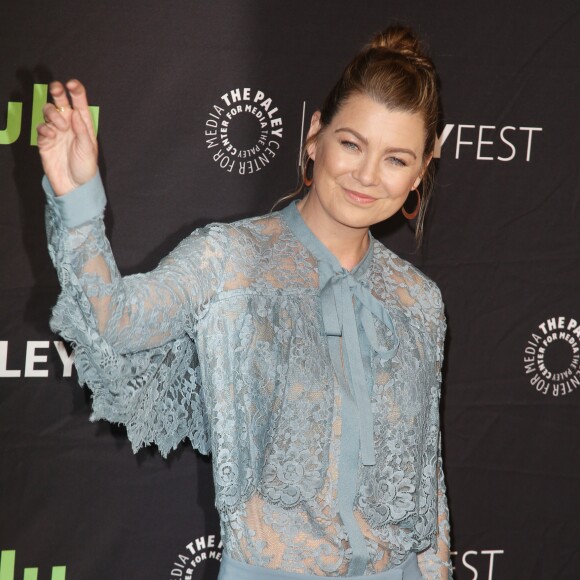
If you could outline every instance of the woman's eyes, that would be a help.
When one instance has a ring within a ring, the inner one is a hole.
[[[402,167],[406,167],[407,163],[402,159],[398,157],[394,156],[388,156],[386,159],[387,162],[396,166]],[[345,140],[341,140],[340,142],[342,146],[349,150],[354,151],[358,151],[360,150],[359,146],[355,143],[351,141]]]
[[[347,149],[353,150],[357,150],[359,149],[358,145],[353,142],[346,140],[341,140],[341,145],[342,145]]]
[[[407,163],[401,159],[397,157],[391,157],[393,156],[389,157],[388,156],[388,161],[394,164],[395,165],[403,167],[407,165]]]

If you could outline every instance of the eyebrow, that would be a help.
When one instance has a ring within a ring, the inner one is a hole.
[[[347,132],[352,134],[366,145],[368,145],[368,140],[356,131],[350,128],[346,127],[342,127],[335,130],[335,134],[339,132]],[[393,147],[388,147],[387,150],[389,152],[399,152],[406,153],[410,155],[415,159],[417,158],[416,153],[412,150],[407,148]]]

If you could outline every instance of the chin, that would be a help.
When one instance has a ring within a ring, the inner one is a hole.
[[[355,214],[358,213],[354,211],[352,212],[346,212],[341,215],[337,221],[348,227],[352,228],[361,229],[368,228],[382,220],[383,219],[378,218],[374,219],[374,217],[369,215],[363,216],[359,216]]]
[[[388,209],[381,212],[373,211],[369,212],[367,209],[354,206],[351,208],[346,208],[342,213],[341,217],[344,221],[344,225],[348,225],[355,228],[367,228],[384,221],[393,216],[397,210],[392,210]]]

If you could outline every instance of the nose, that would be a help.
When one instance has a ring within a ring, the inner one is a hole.
[[[354,178],[363,185],[368,187],[369,186],[377,185],[379,180],[379,165],[378,160],[372,158],[372,156],[366,155],[361,157],[357,166],[353,174]]]

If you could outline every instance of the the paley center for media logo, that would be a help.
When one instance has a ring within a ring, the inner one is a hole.
[[[539,324],[537,328],[531,335],[524,350],[524,368],[530,384],[539,393],[556,397],[564,396],[577,391],[580,384],[580,324],[575,318],[563,316],[549,318]]]
[[[207,562],[209,560],[221,561],[223,545],[219,537],[215,534],[211,534],[195,538],[185,546],[184,550],[177,555],[171,569],[170,576],[171,579],[190,580],[194,580],[200,564]]]
[[[268,95],[261,90],[244,87],[230,90],[222,95],[218,103],[213,105],[205,123],[205,137],[206,145],[212,156],[213,161],[226,171],[243,175],[247,175],[258,172],[268,166],[278,153],[283,136],[283,120],[278,109]]]

